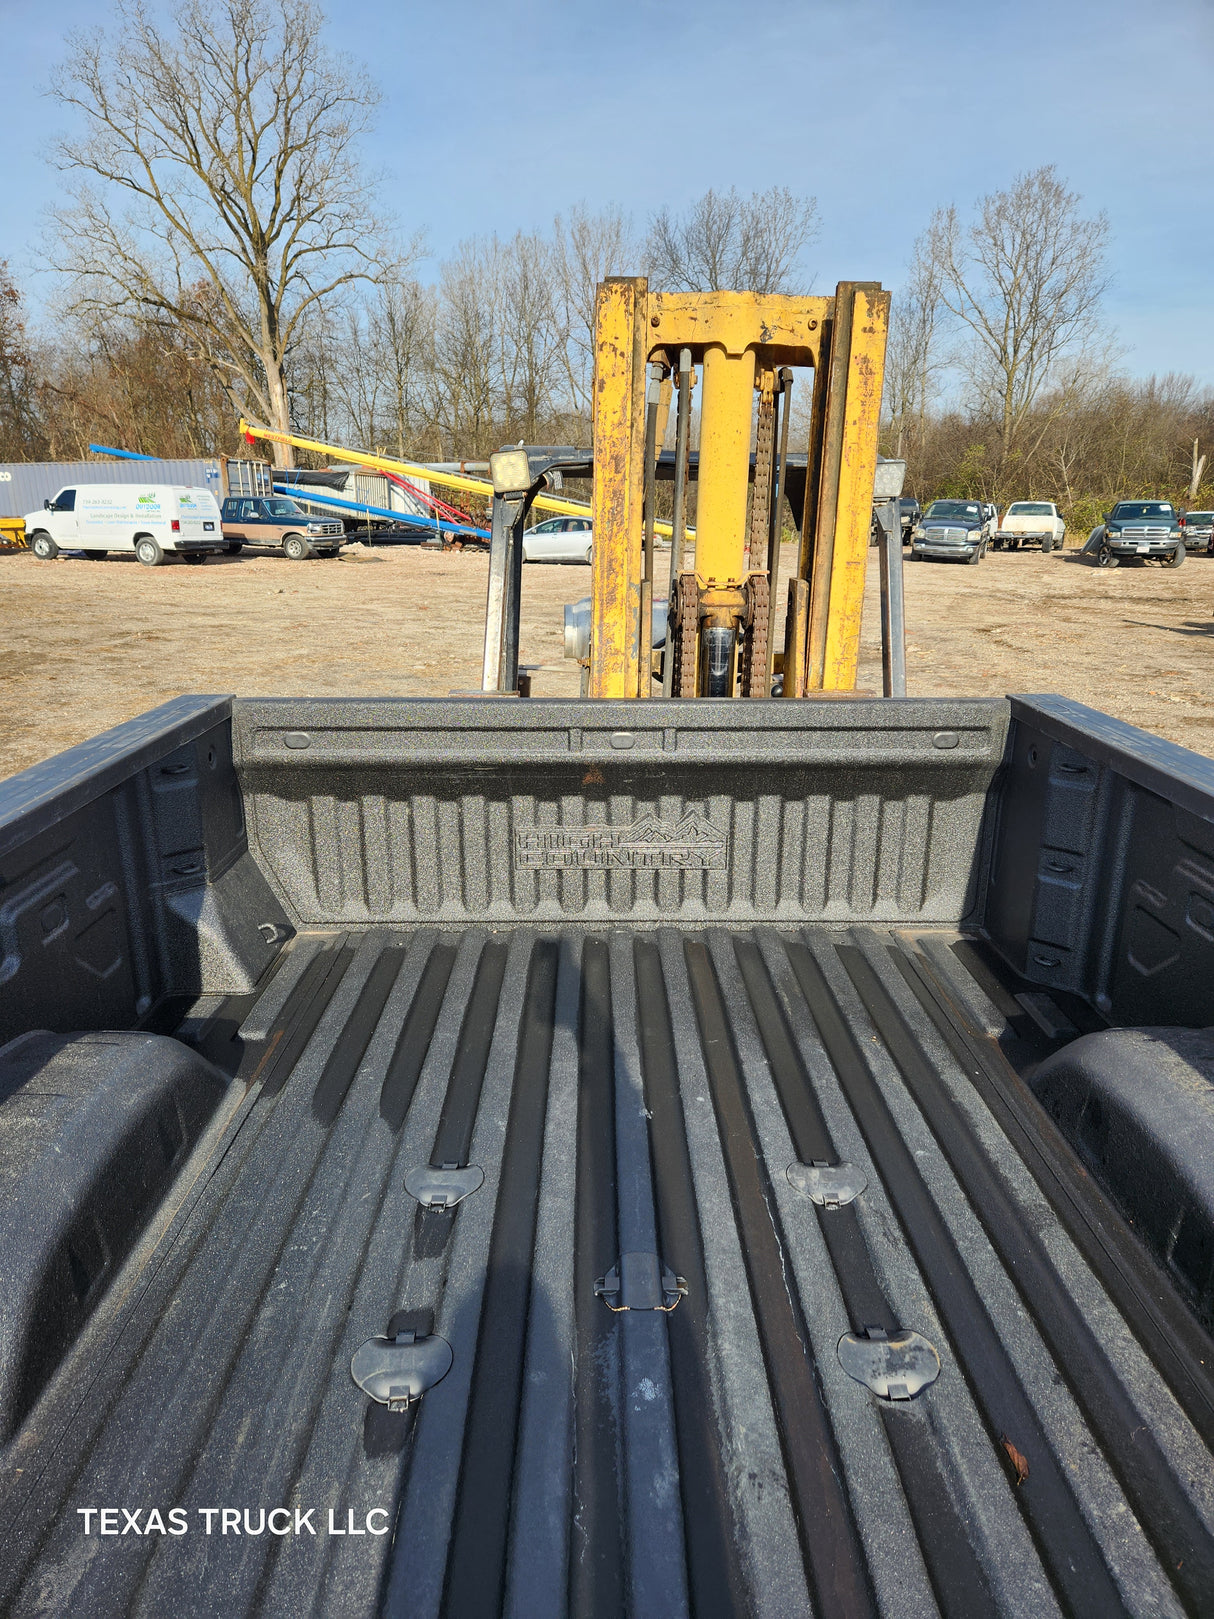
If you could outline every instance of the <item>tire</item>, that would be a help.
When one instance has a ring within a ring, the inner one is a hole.
[[[586,565],[592,565],[593,555],[593,546],[587,548],[584,558]]]
[[[1052,552],[1054,548],[1054,537],[1051,535],[1044,535],[1042,541],[1042,550],[1043,554],[1048,554]]]
[[[973,554],[966,559],[967,565],[976,565],[981,562],[984,554],[984,548],[980,545],[973,553]]]
[[[147,535],[141,535],[136,538],[135,545],[135,553],[140,563],[150,567],[162,564],[164,560],[164,552],[153,536]]]
[[[1116,568],[1119,564],[1119,558],[1111,551],[1107,545],[1102,545],[1096,554],[1096,563],[1098,567],[1107,568]]]
[[[294,561],[301,561],[310,559],[314,554],[312,548],[304,536],[297,534],[288,534],[283,538],[282,545],[283,552],[288,559]]]
[[[203,552],[186,552],[181,554],[183,562],[190,564],[196,565],[204,563],[207,559],[209,553]]]
[[[1172,554],[1164,560],[1164,566],[1171,568],[1179,567],[1184,562],[1186,555],[1186,549],[1184,543],[1180,542]]]
[[[36,531],[30,542],[30,548],[34,555],[41,560],[51,560],[59,556],[59,547],[50,534],[45,531]]]
[[[243,542],[239,541],[232,541],[227,543],[225,550],[227,555],[235,555],[241,553],[243,546]]]

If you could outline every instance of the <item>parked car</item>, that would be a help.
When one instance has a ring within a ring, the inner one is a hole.
[[[1084,547],[1085,554],[1093,555],[1099,567],[1116,567],[1121,559],[1131,557],[1157,561],[1168,567],[1178,567],[1185,559],[1184,533],[1178,515],[1170,501],[1119,501],[1091,533]]]
[[[279,547],[290,560],[305,560],[315,556],[335,556],[344,540],[344,524],[337,518],[315,518],[290,497],[241,497],[226,498],[222,510],[224,535],[229,553],[238,553],[246,543]]]
[[[979,502],[960,500],[938,500],[931,503],[911,532],[911,560],[924,560],[931,557],[977,564],[986,553],[990,531],[990,521]]]
[[[1209,554],[1214,548],[1214,511],[1191,511],[1184,514],[1180,520],[1184,533],[1184,541],[1186,552],[1205,552]]]
[[[150,566],[161,564],[169,554],[178,553],[185,561],[199,563],[224,548],[219,507],[211,491],[185,486],[130,484],[81,484],[60,490],[53,498],[45,501],[43,510],[24,517],[30,550],[43,561],[53,559],[63,551],[80,551],[89,559],[102,560],[112,551],[134,552],[141,563]]]
[[[1055,504],[1047,501],[1019,501],[1010,504],[994,537],[995,548],[1016,549],[1032,544],[1039,544],[1043,552],[1049,552],[1056,548],[1061,548],[1065,537],[1065,524]]]
[[[589,518],[559,516],[543,521],[523,535],[523,560],[528,561],[575,563],[590,563],[592,559],[592,525]]]
[[[902,530],[902,535],[904,543],[909,540],[911,532],[921,519],[923,509],[916,498],[903,496],[900,505],[900,511]]]

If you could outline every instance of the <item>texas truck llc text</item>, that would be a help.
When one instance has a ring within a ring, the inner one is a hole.
[[[258,1536],[267,1533],[278,1535],[382,1536],[389,1532],[389,1513],[383,1509],[370,1509],[360,1521],[352,1510],[329,1509],[318,1525],[314,1518],[323,1509],[202,1507],[195,1509],[193,1524],[187,1510],[175,1507],[162,1514],[158,1508],[118,1508],[90,1507],[76,1509],[86,1535],[114,1536],[159,1534],[177,1537],[186,1535],[192,1528],[203,1530],[208,1535]]]

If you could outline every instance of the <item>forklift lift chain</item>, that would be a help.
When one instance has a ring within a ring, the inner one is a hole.
[[[741,688],[743,697],[764,697],[770,695],[767,685],[768,644],[770,612],[768,578],[765,573],[752,573],[748,580],[749,610],[749,625],[744,633]]]
[[[698,582],[694,573],[682,573],[678,579],[677,615],[671,651],[674,658],[674,695],[681,697],[695,697],[697,690],[697,668],[699,609],[699,593]]]
[[[749,542],[749,567],[754,570],[763,569],[767,563],[769,519],[771,502],[775,420],[774,397],[775,370],[764,368],[759,379],[760,398],[757,416],[757,430]]]

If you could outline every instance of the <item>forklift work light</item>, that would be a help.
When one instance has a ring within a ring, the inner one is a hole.
[[[495,495],[503,495],[525,492],[530,487],[532,480],[528,455],[525,449],[512,449],[498,452],[490,456],[489,464],[491,481]]]

